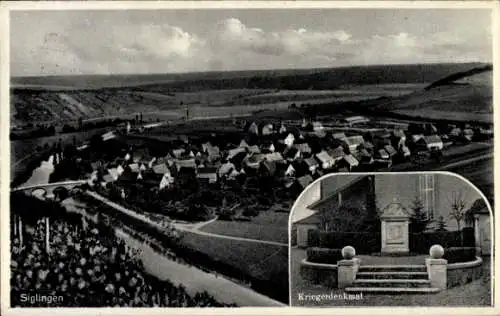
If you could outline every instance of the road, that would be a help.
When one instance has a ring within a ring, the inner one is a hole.
[[[252,307],[260,306],[263,307],[268,307],[287,306],[255,291],[250,288],[243,286],[215,273],[206,272],[195,267],[180,263],[166,257],[160,254],[147,244],[138,240],[121,228],[116,228],[115,230],[118,237],[122,239],[131,247],[140,250],[139,255],[146,271],[151,274],[162,280],[168,280],[177,285],[183,285],[191,296],[201,292],[206,291],[218,301],[230,304],[234,303],[241,307],[247,306]],[[63,205],[70,211],[81,214],[90,220],[94,220],[94,217],[87,214],[85,210],[85,205],[76,202],[70,198],[64,201]]]

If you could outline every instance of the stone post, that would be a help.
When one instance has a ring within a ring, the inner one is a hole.
[[[447,260],[442,258],[444,254],[444,249],[439,245],[435,245],[430,248],[430,258],[427,258],[426,261],[427,270],[431,286],[443,290],[447,288]]]
[[[358,258],[354,258],[355,253],[355,249],[351,246],[347,246],[342,249],[342,254],[344,259],[337,262],[338,272],[338,287],[342,289],[353,285],[357,273],[359,269],[360,264],[360,260]]]
[[[481,236],[479,222],[479,214],[474,214],[474,226],[473,224],[474,230],[474,236],[475,242],[476,254],[477,256],[481,256],[482,249],[481,246]]]

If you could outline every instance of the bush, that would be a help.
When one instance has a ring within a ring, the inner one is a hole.
[[[410,251],[416,253],[427,254],[431,246],[435,244],[440,244],[443,248],[460,247],[474,247],[475,243],[474,234],[473,228],[465,228],[461,231],[442,231],[430,232],[414,234],[410,234],[409,239],[409,243]]]
[[[314,247],[318,247],[336,249],[341,249],[346,246],[353,246],[358,254],[369,254],[380,251],[381,244],[380,239],[380,234],[376,233],[358,232],[330,232],[315,230],[310,230],[308,234],[308,245]]]
[[[311,262],[318,263],[337,264],[338,261],[343,259],[341,252],[341,249],[333,249],[317,247],[311,247],[307,249],[307,260]]]
[[[445,248],[444,256],[443,258],[449,261],[447,262],[449,263],[454,263],[463,262],[474,261],[476,258],[476,249],[473,247],[451,247],[449,248]]]

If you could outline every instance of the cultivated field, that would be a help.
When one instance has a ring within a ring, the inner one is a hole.
[[[288,224],[289,214],[269,211],[261,211],[259,215],[251,219],[251,222],[233,221],[224,221],[218,220],[203,227],[201,230],[207,232],[224,235],[247,238],[284,243],[288,243]]]

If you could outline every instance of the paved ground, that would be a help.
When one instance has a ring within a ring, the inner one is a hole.
[[[380,256],[373,256],[361,255],[357,257],[361,258],[361,265],[391,265],[389,264],[398,265],[417,265],[421,264],[421,265],[425,264],[425,260],[428,256],[427,255],[407,256],[396,257]]]
[[[344,297],[344,291],[337,289],[331,289],[321,286],[308,284],[300,276],[300,262],[305,256],[305,250],[295,248],[291,248],[291,301],[293,306],[341,307],[342,306],[364,307],[369,306],[375,307],[392,306],[430,306],[449,307],[453,306],[472,307],[487,307],[492,305],[492,298],[491,279],[490,272],[491,262],[489,258],[483,258],[484,272],[484,276],[479,279],[465,285],[452,288],[436,294],[399,295],[371,294],[364,293],[361,298],[349,300]],[[312,295],[333,293],[338,295],[335,300],[328,300],[317,302],[310,301],[306,302],[298,300],[299,293]]]

